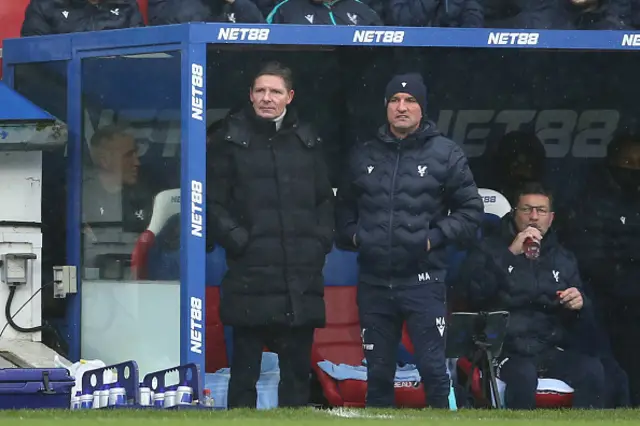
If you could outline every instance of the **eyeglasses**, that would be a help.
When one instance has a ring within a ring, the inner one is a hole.
[[[529,215],[535,210],[538,215],[540,216],[544,216],[548,215],[549,211],[550,210],[546,207],[534,206],[527,206],[529,205],[522,207],[517,207],[514,209],[520,211],[523,213],[527,215]]]

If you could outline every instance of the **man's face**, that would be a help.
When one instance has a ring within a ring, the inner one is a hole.
[[[255,80],[250,92],[250,99],[257,116],[266,119],[274,119],[280,117],[284,112],[286,107],[293,101],[294,91],[287,88],[284,81],[281,77],[268,75],[264,75],[259,77]]]
[[[421,107],[417,101],[412,95],[405,93],[398,93],[392,97],[388,102],[387,109],[387,117],[389,124],[396,133],[405,134],[409,134],[417,129],[422,119],[422,112]]]
[[[530,226],[537,228],[544,236],[550,227],[554,218],[554,214],[550,209],[550,201],[547,196],[538,194],[530,194],[521,196],[515,210],[514,219],[518,233]]]
[[[132,136],[128,135],[118,135],[111,140],[103,141],[102,145],[97,151],[97,164],[104,170],[115,176],[119,176],[123,184],[132,185],[136,183],[138,178],[138,170],[140,165],[136,143]]]
[[[536,178],[534,175],[534,167],[532,161],[523,153],[519,153],[513,158],[511,163],[508,165],[510,178],[517,180],[530,180]]]

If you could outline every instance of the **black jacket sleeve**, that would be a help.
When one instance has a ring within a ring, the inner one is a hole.
[[[333,246],[334,228],[334,197],[333,190],[330,183],[327,168],[322,149],[322,144],[315,147],[314,157],[315,179],[315,183],[316,205],[318,221],[318,236],[326,253],[330,252]]]
[[[455,145],[451,151],[448,164],[448,175],[444,184],[444,192],[446,205],[450,210],[450,214],[438,220],[430,232],[429,237],[432,249],[444,242],[460,243],[470,241],[476,238],[476,232],[482,221],[484,209],[482,200],[480,196],[467,160],[459,146]]]
[[[353,148],[347,166],[344,172],[337,192],[336,211],[337,244],[342,248],[354,248],[353,238],[356,233],[359,218],[357,196],[354,190],[354,178],[353,171],[356,167],[357,148]]]
[[[609,0],[604,3],[605,26],[606,24],[607,29],[618,29],[622,30],[628,28],[629,29],[632,11],[632,4],[631,0]]]
[[[131,6],[130,11],[128,22],[128,27],[131,28],[140,27],[144,27],[145,25],[144,19],[140,10],[139,6],[137,2],[133,2]]]
[[[453,284],[454,290],[454,298],[464,306],[466,310],[475,311],[483,311],[490,310],[499,290],[501,286],[501,277],[492,259],[483,248],[482,243],[478,243],[469,253],[467,257],[463,262],[456,280]],[[509,258],[513,256],[506,248],[502,254],[504,258],[504,263],[507,263]]]
[[[230,9],[235,15],[235,22],[240,23],[264,23],[265,20],[257,5],[251,0],[235,0],[233,4],[230,5]],[[226,16],[225,18],[219,21],[227,20]]]
[[[575,257],[571,252],[567,252],[571,272],[569,280],[569,285],[576,288],[581,294],[583,299],[583,309],[590,307],[590,301],[587,295],[585,290],[585,286],[583,285],[579,270],[578,263]]]
[[[460,26],[464,28],[482,28],[484,25],[484,9],[482,3],[478,0],[463,0],[464,2],[462,9],[461,17],[460,22]]]
[[[559,4],[557,0],[513,0],[514,5],[518,10],[516,16],[493,19],[489,25],[499,28],[532,29],[550,29],[555,27],[555,17],[559,12]]]
[[[207,204],[208,208],[207,221],[208,238],[219,244],[231,255],[240,255],[244,250],[249,240],[249,232],[240,225],[230,212],[230,208],[234,197],[233,193],[235,185],[235,171],[230,143],[223,139],[221,133],[216,135],[208,148],[207,157]]]
[[[388,5],[387,20],[389,25],[406,26],[433,26],[436,16],[436,2],[433,0],[389,0]]]
[[[39,35],[47,35],[52,34],[53,31],[46,17],[43,0],[31,0],[30,4],[26,7],[25,16],[21,31],[21,36],[25,37]]]

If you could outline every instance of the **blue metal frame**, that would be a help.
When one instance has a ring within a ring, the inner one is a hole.
[[[83,118],[82,105],[81,58],[75,58],[67,62],[67,118],[68,133],[67,158],[68,163],[67,174],[67,263],[77,267],[77,293],[68,296],[66,316],[69,347],[69,358],[73,361],[79,361],[81,354],[81,324],[82,266],[81,262],[82,232],[81,228],[82,206],[82,131]]]
[[[205,152],[206,148],[206,58],[207,44],[248,44],[425,47],[459,47],[482,48],[640,50],[640,32],[604,31],[568,31],[377,27],[219,24],[193,23],[189,24],[14,39],[4,41],[4,79],[9,86],[13,85],[13,68],[16,64],[68,60],[69,185],[68,198],[68,263],[80,266],[81,170],[82,141],[81,60],[85,58],[112,55],[181,51],[182,82],[181,112],[182,116],[181,173],[181,298],[181,363],[197,363],[204,373],[204,334],[200,332],[204,326],[205,270],[205,226],[204,222],[205,208],[202,197],[206,192]],[[72,359],[77,360],[80,356],[80,293],[82,288],[79,284],[77,295],[71,296],[68,316]]]
[[[9,64],[40,61],[69,60],[80,51],[88,52],[94,50],[149,46],[150,48],[162,50],[163,45],[178,43],[194,43],[217,44],[223,43],[246,44],[260,44],[362,46],[439,47],[571,49],[623,50],[640,50],[640,31],[571,31],[549,30],[512,30],[449,28],[324,26],[226,24],[210,23],[192,23],[186,24],[86,33],[79,33],[4,40],[4,59]]]
[[[180,269],[181,282],[180,295],[180,350],[181,364],[194,363],[199,366],[204,384],[205,360],[205,336],[204,332],[205,316],[205,241],[206,231],[205,227],[206,161],[206,122],[206,62],[207,48],[205,43],[186,44],[181,56],[182,72],[181,141],[181,237]]]

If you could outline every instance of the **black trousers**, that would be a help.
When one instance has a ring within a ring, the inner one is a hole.
[[[239,327],[233,327],[233,352],[230,373],[230,380],[228,394],[228,408],[256,408],[257,398],[256,384],[260,376],[263,347],[267,346],[269,350],[278,354],[280,371],[279,394],[279,407],[298,407],[307,405],[309,401],[311,364],[311,351],[314,329],[303,327],[257,327],[253,328]]]
[[[621,368],[625,371],[628,378],[628,386],[631,406],[636,407],[640,407],[640,362],[638,362],[638,355],[640,352],[640,325],[637,316],[628,313],[624,309],[630,309],[625,307],[618,313],[610,312],[606,324],[610,338],[611,345],[613,353]]]
[[[411,286],[392,289],[381,287],[361,285],[358,290],[358,304],[364,353],[367,363],[367,382],[366,407],[395,407],[394,381],[396,370],[398,350],[402,335],[403,322],[406,321],[411,340],[414,346],[416,363],[425,389],[428,406],[436,408],[449,408],[448,398],[450,386],[449,377],[446,370],[445,349],[445,319],[446,313],[445,300],[446,288],[444,283]]]
[[[504,357],[498,367],[497,376],[506,384],[505,395],[505,404],[507,409],[536,409],[536,392],[539,373],[543,370],[543,377],[554,378],[565,382],[574,389],[573,402],[573,408],[603,408],[605,403],[605,378],[604,369],[601,361],[597,358],[568,351],[554,349],[538,360],[529,358],[517,357]]]

